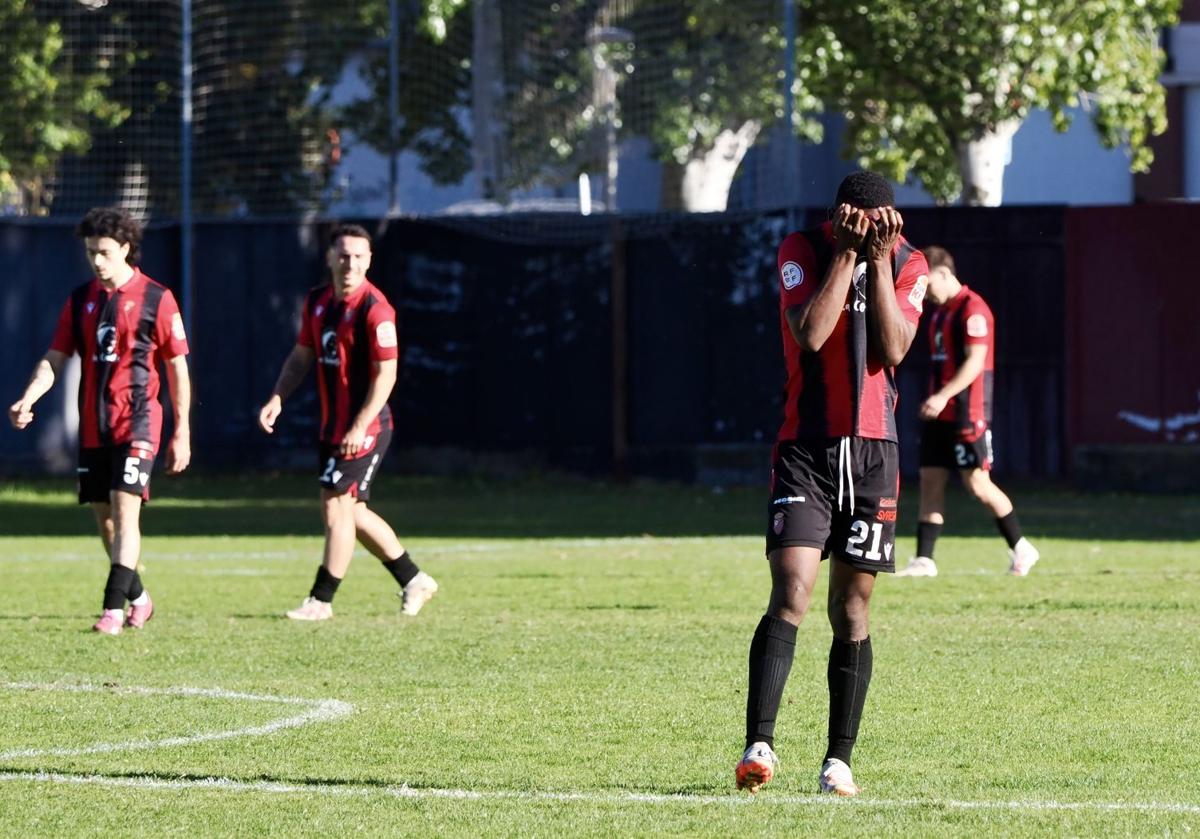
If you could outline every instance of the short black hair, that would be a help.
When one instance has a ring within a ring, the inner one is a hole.
[[[120,243],[129,245],[129,251],[126,257],[127,265],[136,265],[140,257],[140,247],[143,235],[143,228],[140,222],[127,212],[119,208],[111,207],[97,207],[88,211],[76,227],[75,234],[78,239],[85,239],[91,237],[108,237]]]
[[[369,244],[373,244],[371,236],[365,228],[360,225],[354,224],[337,224],[330,234],[329,245],[332,248],[340,238],[347,236],[355,238],[362,238],[367,240]]]
[[[957,276],[956,266],[953,258],[949,251],[940,246],[934,245],[922,248],[922,253],[925,255],[929,268],[945,267],[953,275]]]
[[[847,175],[838,187],[835,205],[848,204],[858,209],[868,210],[894,206],[895,200],[891,184],[879,174],[864,170],[859,170]]]

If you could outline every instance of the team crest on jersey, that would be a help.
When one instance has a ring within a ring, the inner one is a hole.
[[[117,351],[117,328],[111,324],[103,323],[98,325],[96,336],[96,354],[95,359],[102,362],[111,363],[120,360]]]
[[[327,365],[336,366],[340,364],[337,342],[337,334],[335,330],[327,330],[322,333],[321,342],[322,354],[321,363]]]
[[[919,313],[923,313],[923,301],[926,292],[928,281],[927,275],[922,274],[918,278],[908,297],[909,304]]]
[[[967,319],[966,326],[967,335],[974,338],[981,338],[988,336],[988,327],[986,317],[981,314],[974,314]]]
[[[314,310],[314,315],[319,316],[323,313],[324,309],[324,304],[318,304]]]
[[[391,321],[382,321],[376,328],[376,337],[379,347],[384,348],[391,348],[397,346],[397,336],[395,324]]]
[[[94,311],[95,307],[95,302],[88,302],[86,306],[86,310],[89,315]]]
[[[124,310],[126,314],[131,311],[135,304],[131,299],[124,304]]]
[[[793,289],[801,285],[804,279],[804,272],[801,266],[797,263],[793,261],[786,261],[780,269],[783,287],[788,290]]]

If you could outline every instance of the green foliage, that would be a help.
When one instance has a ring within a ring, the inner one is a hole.
[[[25,212],[40,213],[45,211],[44,187],[64,153],[79,153],[90,147],[92,120],[102,125],[115,126],[128,116],[128,111],[105,96],[111,78],[103,71],[77,71],[65,57],[63,30],[58,20],[40,13],[28,0],[0,0],[0,103],[0,204],[21,204]]]
[[[801,59],[826,61],[824,72],[811,75],[817,92],[848,119],[847,150],[865,165],[902,182],[914,177],[939,201],[952,201],[961,191],[957,152],[964,144],[1012,120],[1023,121],[1032,109],[1049,110],[1059,131],[1069,126],[1069,109],[1080,105],[1088,112],[1105,147],[1127,147],[1133,171],[1144,171],[1153,159],[1147,140],[1166,129],[1165,94],[1158,80],[1165,59],[1158,40],[1159,29],[1176,21],[1180,0],[1085,0],[1073,4],[1040,0],[891,0],[872,4],[811,0],[805,11],[806,26],[819,30],[820,50]]]

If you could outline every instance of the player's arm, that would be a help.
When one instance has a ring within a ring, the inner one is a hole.
[[[372,422],[384,407],[397,379],[398,362],[394,358],[372,362],[372,375],[364,403],[343,437],[341,451],[343,455],[351,456],[356,455],[363,446],[367,430]]]
[[[12,425],[19,430],[26,428],[34,419],[33,407],[44,394],[49,391],[60,374],[68,356],[61,351],[50,349],[36,364],[27,385],[20,398],[10,406],[9,415]]]
[[[868,270],[866,319],[869,344],[884,365],[894,367],[902,361],[916,335],[917,325],[905,317],[896,298],[895,278],[893,274],[892,254],[903,225],[902,216],[893,208],[887,207],[880,210],[880,215],[868,240]]]
[[[298,343],[294,347],[284,363],[270,397],[260,410],[259,419],[260,426],[266,433],[273,433],[275,421],[282,412],[282,404],[303,380],[315,359],[315,349]]]
[[[971,344],[966,347],[966,358],[955,373],[939,390],[932,394],[922,403],[919,412],[921,418],[927,420],[936,419],[945,408],[949,400],[965,390],[984,372],[988,350],[987,344]]]
[[[852,279],[858,251],[863,245],[871,224],[865,213],[843,204],[836,209],[833,221],[835,246],[828,270],[815,294],[805,304],[787,308],[785,314],[791,333],[802,349],[811,352],[818,352],[832,333],[843,312]]]
[[[168,474],[177,474],[185,470],[190,463],[190,419],[191,387],[190,376],[185,355],[178,355],[166,360],[166,373],[174,414],[174,433],[167,449],[166,467]]]

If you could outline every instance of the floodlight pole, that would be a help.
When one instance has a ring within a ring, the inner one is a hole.
[[[181,0],[181,109],[180,132],[180,224],[181,230],[180,259],[181,291],[184,327],[189,340],[195,340],[192,332],[193,286],[194,224],[192,202],[193,109],[192,0]]]
[[[388,216],[399,215],[400,207],[398,192],[399,162],[398,163],[400,126],[399,109],[399,43],[400,23],[399,0],[389,0],[389,8],[390,28],[388,41],[389,83],[388,113],[389,123],[389,189]]]
[[[784,32],[785,41],[784,56],[784,116],[787,134],[785,175],[786,179],[785,193],[787,205],[787,224],[789,233],[796,229],[796,191],[799,174],[798,148],[795,139],[795,99],[794,95],[796,48],[795,0],[783,0]]]

